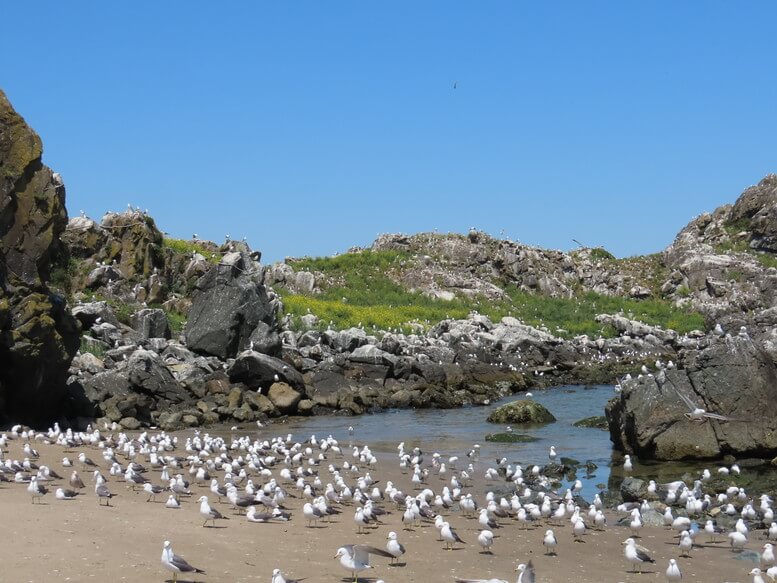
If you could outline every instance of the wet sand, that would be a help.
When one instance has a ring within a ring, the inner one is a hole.
[[[179,577],[179,581],[225,582],[270,581],[273,568],[279,568],[289,577],[317,581],[352,581],[349,575],[333,557],[340,545],[358,543],[385,548],[387,533],[395,530],[407,550],[399,566],[389,566],[388,558],[374,557],[372,570],[362,573],[361,582],[450,582],[454,577],[516,579],[515,564],[532,560],[541,583],[662,581],[669,558],[677,558],[686,581],[729,582],[750,582],[751,561],[737,560],[722,537],[718,544],[707,544],[704,533],[697,538],[704,546],[694,549],[692,558],[680,558],[674,533],[660,528],[643,528],[640,543],[652,551],[656,564],[644,566],[645,574],[630,573],[621,544],[630,534],[628,528],[612,526],[620,515],[610,511],[606,531],[586,533],[583,542],[574,542],[568,518],[556,524],[545,522],[523,531],[517,522],[505,521],[502,528],[496,529],[492,555],[483,554],[476,540],[479,526],[475,518],[464,518],[458,509],[447,512],[447,519],[467,544],[446,552],[432,523],[411,531],[403,530],[402,511],[383,503],[392,513],[376,528],[370,528],[367,534],[357,534],[353,517],[355,505],[341,506],[342,514],[313,528],[306,527],[301,508],[305,501],[292,483],[284,486],[291,496],[285,504],[294,515],[289,523],[254,524],[233,513],[228,502],[218,503],[205,486],[192,485],[193,497],[182,499],[181,510],[165,509],[166,494],[157,496],[157,502],[146,502],[147,494],[133,491],[120,479],[109,476],[99,448],[86,447],[65,453],[60,446],[32,442],[42,456],[37,463],[46,464],[66,479],[47,484],[51,492],[33,505],[25,484],[0,483],[0,513],[4,525],[1,581],[51,582],[56,581],[118,581],[139,582],[172,580],[172,574],[162,568],[160,558],[163,540],[172,540],[174,551],[207,573],[203,575]],[[63,454],[75,460],[81,450],[99,464],[115,497],[110,507],[99,506],[89,472],[75,465],[87,486],[73,502],[56,500],[53,493],[58,485],[65,487],[72,468],[62,468]],[[407,494],[417,494],[395,460],[383,459],[370,472],[382,488],[391,479]],[[217,527],[204,527],[196,500],[200,494],[208,495],[212,505],[230,519],[216,522]],[[553,528],[559,541],[556,556],[545,556],[541,542],[545,528]],[[22,439],[9,441],[5,459],[23,459]],[[504,484],[478,482],[470,489],[481,503],[488,488]],[[747,549],[758,550],[764,542],[763,532],[751,533]],[[438,492],[446,482],[433,475],[427,485]],[[327,456],[336,466],[352,456]],[[159,484],[159,471],[151,470],[145,476]],[[482,460],[477,463],[477,475],[482,476],[487,464]],[[325,467],[320,467],[323,484],[329,481]],[[279,480],[280,463],[273,472]],[[180,447],[174,455],[185,455]]]

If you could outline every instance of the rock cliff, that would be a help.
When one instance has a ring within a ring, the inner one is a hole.
[[[52,421],[73,412],[74,395],[69,395],[65,382],[69,365],[79,346],[79,327],[67,308],[64,298],[51,292],[46,284],[53,270],[67,264],[67,251],[60,238],[66,226],[65,189],[61,178],[42,163],[42,144],[39,137],[13,108],[4,93],[0,90],[0,237],[2,241],[0,253],[0,414],[4,419],[38,424]]]

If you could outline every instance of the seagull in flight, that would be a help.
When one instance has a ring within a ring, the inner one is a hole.
[[[689,412],[684,414],[690,421],[703,422],[709,419],[713,419],[725,422],[732,421],[736,421],[736,419],[714,413],[708,412],[696,404],[687,396],[683,394],[675,387],[673,387],[676,393],[689,409]]]

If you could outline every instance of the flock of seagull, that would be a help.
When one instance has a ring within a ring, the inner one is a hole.
[[[229,518],[211,504],[211,499],[229,505],[248,522],[283,522],[292,520],[291,505],[296,503],[307,526],[325,524],[335,516],[352,514],[356,535],[392,519],[389,514],[400,515],[401,529],[411,531],[423,524],[433,525],[446,550],[467,544],[451,523],[452,512],[478,522],[476,541],[484,554],[491,554],[495,530],[511,524],[524,529],[545,526],[542,542],[546,555],[556,555],[562,546],[556,533],[568,521],[573,541],[582,541],[589,531],[609,529],[602,499],[597,494],[590,505],[579,496],[583,487],[579,479],[561,495],[558,483],[546,474],[547,467],[513,465],[505,458],[496,461],[480,476],[474,467],[481,455],[477,444],[464,456],[425,455],[421,449],[397,445],[397,463],[413,491],[403,493],[394,481],[379,482],[371,476],[379,461],[367,444],[342,447],[333,436],[295,441],[291,434],[267,439],[236,436],[227,439],[196,431],[186,438],[163,432],[144,431],[134,436],[89,428],[86,432],[63,431],[57,425],[43,433],[16,426],[0,436],[0,481],[26,483],[33,505],[50,493],[49,484],[66,480],[47,465],[38,465],[39,453],[33,446],[37,441],[61,446],[66,452],[81,450],[75,458],[63,457],[60,464],[69,471],[68,487],[56,487],[56,500],[76,500],[86,488],[78,470],[90,473],[98,504],[109,506],[119,484],[148,493],[147,502],[166,495],[165,508],[179,509],[182,497],[196,499],[191,487],[207,488],[210,494],[197,497],[203,528]],[[649,481],[647,499],[639,503],[623,503],[615,509],[631,536],[623,542],[623,557],[635,574],[654,562],[651,551],[636,542],[645,525],[644,514],[650,510],[662,513],[664,526],[678,534],[678,557],[670,559],[664,571],[666,582],[683,580],[679,559],[690,556],[700,535],[715,542],[722,532],[711,516],[737,517],[735,527],[725,534],[733,551],[744,549],[759,524],[769,525],[762,532],[769,541],[777,540],[777,530],[771,498],[765,494],[754,498],[743,489],[733,485],[713,494],[704,487],[714,475],[706,469],[691,486],[679,481],[662,485]],[[402,560],[407,551],[396,531],[390,531],[383,548],[362,544],[345,544],[336,549],[333,559],[358,582],[360,573],[375,567],[370,560],[379,556],[393,563]],[[754,583],[777,580],[777,562],[772,544],[767,541],[759,557],[760,565],[749,572]],[[171,541],[164,541],[160,564],[177,579],[179,574],[204,572],[173,552]],[[538,577],[533,561],[516,561],[517,583],[535,583]],[[489,492],[480,500],[472,487],[476,477],[489,483],[500,482],[499,492],[509,485],[510,494],[500,495]],[[22,442],[23,460],[5,459],[10,441]],[[506,583],[506,579],[454,578],[459,583]],[[272,573],[271,583],[294,583],[277,568]],[[741,469],[735,465],[716,470],[721,477],[738,475]],[[554,446],[548,452],[549,465],[558,466],[559,453]],[[86,455],[86,448],[98,448],[97,462]],[[623,469],[627,474],[632,468],[632,460],[626,455]],[[437,492],[431,487],[432,477],[444,485]]]

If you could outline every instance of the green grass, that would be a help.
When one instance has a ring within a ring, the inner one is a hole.
[[[80,346],[80,353],[90,353],[99,358],[103,357],[105,353],[104,347],[99,343],[90,341],[82,336]]]
[[[777,258],[774,254],[758,251],[750,247],[748,243],[742,240],[736,241],[729,240],[718,244],[714,247],[715,251],[720,254],[741,253],[745,253],[753,257],[765,268],[777,267]]]
[[[361,325],[368,331],[397,329],[404,332],[429,328],[443,319],[464,319],[473,311],[488,315],[494,322],[509,314],[535,327],[545,326],[551,333],[568,338],[581,334],[613,336],[616,332],[595,322],[597,314],[622,312],[628,317],[650,324],[674,329],[681,333],[704,328],[703,316],[673,306],[669,301],[659,299],[637,300],[586,293],[573,298],[551,298],[523,291],[513,286],[506,287],[506,299],[492,302],[483,297],[471,298],[457,297],[449,302],[410,291],[391,279],[389,275],[414,259],[407,254],[390,251],[365,251],[328,258],[295,260],[292,264],[296,270],[306,269],[322,273],[331,284],[324,284],[321,293],[314,295],[293,294],[279,288],[287,312],[296,324],[305,313],[312,313],[319,317],[322,329],[332,325],[336,330]]]
[[[186,316],[176,311],[167,311],[166,309],[165,313],[167,317],[171,332],[173,337],[177,337],[183,330],[185,326],[186,322]]]
[[[191,256],[194,253],[200,253],[208,262],[216,264],[220,262],[220,257],[214,251],[203,244],[196,241],[179,239],[164,238],[163,242],[163,246],[179,254]]]

